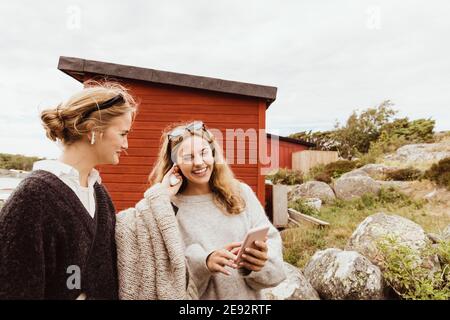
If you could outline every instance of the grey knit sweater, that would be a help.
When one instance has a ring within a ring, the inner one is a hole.
[[[161,184],[156,184],[146,191],[142,200],[137,203],[135,207],[122,211],[117,215],[116,232],[117,255],[119,282],[119,298],[129,300],[141,299],[139,300],[198,299],[196,287],[189,275],[184,256],[184,248],[173,209],[171,205],[168,190],[161,187]]]
[[[185,253],[192,276],[197,287],[200,299],[261,299],[260,290],[264,288],[276,286],[285,279],[283,264],[281,238],[278,231],[269,221],[262,206],[250,187],[241,182],[242,194],[246,202],[246,207],[245,211],[237,215],[224,214],[214,203],[212,194],[191,196],[177,195],[173,200],[178,209],[177,216],[179,227],[186,247]],[[206,265],[206,258],[214,250],[222,248],[229,243],[243,240],[247,231],[253,227],[271,224],[267,242],[269,247],[268,253],[269,259],[263,269],[259,272],[252,272],[246,276],[240,275],[238,271],[227,267],[232,273],[230,277],[220,273],[211,274]]]

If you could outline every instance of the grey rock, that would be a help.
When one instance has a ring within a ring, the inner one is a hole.
[[[424,248],[427,244],[428,238],[422,227],[410,220],[397,215],[390,215],[380,212],[367,217],[355,230],[350,238],[345,250],[353,250],[358,252],[365,256],[373,263],[380,266],[379,255],[377,243],[391,236],[395,237],[400,244],[406,245],[412,249],[418,251]]]
[[[325,250],[316,252],[305,268],[304,273],[307,278],[323,299],[359,299],[363,300],[380,299],[388,299],[388,290],[380,269],[359,253],[354,251],[343,251],[339,249],[331,248]]]
[[[273,288],[262,289],[262,294],[263,298],[270,300],[321,300],[317,292],[311,285],[301,271],[301,270],[290,264],[285,262],[284,265],[284,270],[286,275],[286,279],[277,286]]]
[[[367,176],[351,176],[349,177],[342,177],[338,179],[334,182],[334,189],[337,198],[345,200],[349,200],[360,197],[367,193],[377,195],[381,188],[381,184],[377,181]]]
[[[349,177],[362,176],[369,177],[369,174],[363,170],[359,169],[356,169],[349,172],[342,174],[340,178],[345,178]]]
[[[395,167],[387,166],[383,164],[368,164],[358,169],[366,172],[369,176],[373,177],[377,177],[396,170],[399,168]]]
[[[421,144],[414,144],[406,145],[401,147],[393,154],[385,156],[386,160],[394,161],[415,162],[438,161],[450,156],[450,142],[444,142],[439,143]]]
[[[318,198],[305,198],[305,204],[319,211],[320,211],[322,204],[322,200]]]
[[[308,182],[298,185],[292,190],[288,194],[288,198],[290,201],[294,201],[300,198],[320,198],[323,202],[327,202],[331,201],[335,199],[335,195],[331,187],[327,184],[323,182],[317,181],[308,181]]]

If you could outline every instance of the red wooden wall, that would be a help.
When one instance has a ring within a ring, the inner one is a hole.
[[[277,167],[282,168],[292,169],[292,153],[305,150],[309,150],[307,146],[287,141],[282,141],[280,138],[278,141],[279,146],[278,149],[275,149],[275,155],[278,156],[279,165]],[[267,146],[267,151],[268,155],[272,156],[271,148],[272,146],[272,139],[268,137]]]
[[[128,155],[122,154],[119,165],[106,165],[99,168],[103,182],[109,191],[117,210],[122,210],[135,205],[142,197],[144,192],[148,186],[147,181],[152,168],[158,154],[161,134],[163,129],[172,122],[197,120],[202,120],[208,127],[221,130],[225,139],[225,129],[241,128],[242,130],[265,128],[265,119],[266,103],[261,99],[229,94],[165,85],[159,85],[141,81],[121,80],[129,88],[131,93],[140,103],[139,111],[129,135],[129,144]],[[260,175],[261,164],[249,164],[249,152],[246,152],[246,163],[230,165],[237,178],[251,186],[260,200],[264,205],[264,176]],[[234,157],[237,157],[237,148],[235,143]],[[249,148],[248,141],[245,148]]]

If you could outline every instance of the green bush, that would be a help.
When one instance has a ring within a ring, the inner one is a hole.
[[[423,175],[421,171],[417,169],[410,167],[407,168],[399,169],[386,173],[386,180],[404,181],[408,181],[419,180],[421,179]]]
[[[320,172],[322,173],[319,173],[314,176],[314,180],[320,181],[325,183],[330,184],[332,181],[331,175],[330,174],[325,172]]]
[[[450,242],[441,242],[437,249],[428,244],[424,250],[417,251],[405,245],[400,244],[398,240],[393,237],[388,237],[376,243],[380,253],[380,262],[383,275],[387,282],[399,296],[405,299],[409,299],[420,300],[424,299],[441,300],[450,300],[450,291],[449,264],[442,264],[442,271],[437,271],[433,272],[426,264],[433,256],[442,252],[448,252],[450,247]]]
[[[13,169],[18,170],[31,171],[33,166],[33,163],[43,159],[36,157],[30,157],[21,155],[5,154],[0,153],[0,168],[3,169]]]
[[[369,149],[367,153],[358,153],[357,155],[359,159],[360,166],[371,163],[376,163],[386,154],[392,153],[401,147],[411,142],[402,136],[389,136],[387,132],[382,132],[378,140],[372,142]]]
[[[430,119],[420,119],[409,121],[407,117],[403,118],[397,119],[382,126],[381,133],[385,133],[385,137],[402,137],[411,143],[427,143],[434,142],[434,131],[435,121]]]
[[[437,164],[433,164],[429,170],[428,170],[424,173],[424,177],[433,181],[438,185],[446,188],[450,191],[450,157],[440,160]]]
[[[379,106],[372,108],[368,108],[359,112],[354,111],[348,118],[343,126],[337,122],[333,130],[325,131],[304,131],[290,135],[290,137],[305,140],[316,144],[316,150],[331,150],[338,151],[340,156],[346,159],[352,159],[355,157],[362,158],[363,164],[371,163],[375,163],[378,157],[383,154],[392,152],[403,145],[413,143],[433,142],[435,121],[430,119],[419,119],[411,121],[407,118],[391,119],[398,112],[393,109],[393,103],[388,100],[382,102]]]
[[[276,173],[272,175],[268,175],[266,178],[270,180],[274,184],[282,184],[289,185],[302,184],[304,180],[302,172],[298,170],[293,170],[287,169],[281,168],[283,169],[279,169]]]
[[[327,183],[331,183],[333,179],[338,179],[341,175],[354,169],[359,165],[356,161],[344,160],[339,160],[326,165],[325,166],[315,167],[311,169],[310,174],[313,173],[313,178],[318,181],[321,181]]]

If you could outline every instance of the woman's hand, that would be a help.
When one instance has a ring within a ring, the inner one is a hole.
[[[163,187],[167,188],[169,192],[170,196],[172,196],[176,195],[182,184],[183,179],[179,171],[180,170],[178,166],[174,164],[170,170],[165,174],[161,183]],[[173,174],[179,180],[177,184],[173,185],[170,184],[170,176]]]
[[[246,248],[242,256],[242,260],[239,264],[239,268],[240,267],[256,272],[261,271],[268,259],[268,247],[266,242],[268,238],[266,237],[264,241],[255,241],[256,249],[250,248]]]
[[[225,265],[226,266],[236,269],[238,266],[235,264],[236,254],[238,250],[242,243],[243,242],[234,242],[227,245],[222,249],[216,250],[211,253],[207,258],[206,263],[208,268],[210,272],[220,272],[226,275],[232,275],[229,271],[225,269]]]

